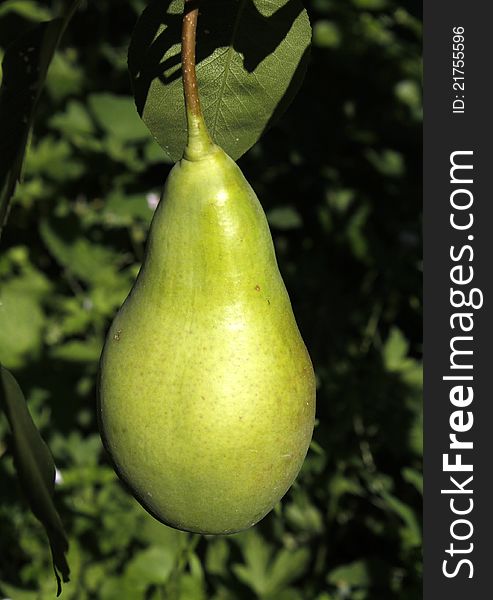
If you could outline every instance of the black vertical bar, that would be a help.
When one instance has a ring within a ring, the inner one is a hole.
[[[492,76],[493,3],[485,0],[449,0],[442,2],[431,0],[424,7],[424,370],[425,437],[424,500],[424,600],[481,600],[493,597],[491,578],[493,574],[491,543],[493,539],[493,392],[489,378],[493,376],[493,346],[490,339],[493,333],[492,299],[493,263],[493,99],[490,93]],[[455,304],[470,301],[471,306],[451,306],[451,288]],[[463,31],[463,68],[460,62],[461,27]],[[458,168],[451,173],[451,156],[456,164],[473,168]],[[454,73],[454,33],[457,69]],[[444,471],[444,454],[450,466]]]

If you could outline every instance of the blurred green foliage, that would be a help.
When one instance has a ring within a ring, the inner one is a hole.
[[[39,107],[22,184],[18,189],[0,252],[0,360],[15,373],[58,468],[57,503],[70,540],[71,583],[64,586],[64,598],[108,600],[244,600],[373,600],[421,598],[421,517],[422,485],[420,230],[421,25],[420,6],[409,0],[304,0],[314,27],[314,43],[308,75],[300,93],[282,120],[239,162],[268,214],[282,271],[300,327],[315,366],[318,383],[316,431],[302,473],[280,505],[254,529],[229,537],[198,537],[164,527],[147,514],[118,481],[101,447],[95,415],[95,385],[98,359],[106,329],[137,275],[153,210],[170,166],[138,117],[131,96],[125,57],[133,25],[145,5],[144,0],[83,1],[56,54]],[[13,600],[52,599],[55,590],[50,557],[42,527],[29,512],[15,476],[6,421],[0,420],[0,592]],[[31,24],[59,14],[62,0],[5,0],[0,5],[0,52]]]

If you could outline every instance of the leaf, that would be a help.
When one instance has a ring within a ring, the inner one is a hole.
[[[364,561],[357,561],[352,563],[338,567],[330,572],[327,578],[328,582],[342,588],[351,587],[366,587],[371,583],[371,578],[369,573],[368,564]]]
[[[352,0],[355,5],[368,10],[382,10],[387,5],[387,0]]]
[[[254,531],[250,531],[237,539],[242,543],[242,548],[245,564],[233,564],[233,570],[239,579],[245,583],[261,597],[278,595],[290,583],[303,573],[310,559],[309,549],[303,548],[292,551],[282,548],[273,558],[273,550],[263,538]]]
[[[0,590],[10,598],[17,600],[39,600],[39,594],[37,591],[27,590],[23,590],[13,586],[3,581],[0,581]]]
[[[49,95],[58,103],[68,96],[74,96],[80,94],[84,86],[85,76],[84,72],[77,60],[77,55],[73,48],[69,48],[64,51],[57,51],[50,65],[46,81],[46,89]]]
[[[406,481],[415,487],[418,492],[422,495],[423,493],[423,474],[411,468],[405,467],[402,471],[402,475],[405,481]]]
[[[264,539],[253,530],[249,530],[238,540],[242,542],[242,552],[245,560],[245,564],[237,564],[233,565],[233,570],[239,579],[248,585],[259,595],[263,594],[269,589],[268,571],[268,567],[272,552],[271,549]]]
[[[49,293],[51,287],[47,280],[38,272],[33,269],[26,269],[24,273],[2,284],[0,291],[0,362],[7,366],[12,368],[21,366],[25,361],[26,357],[34,355],[39,351],[41,344],[41,338],[45,323],[44,313],[40,305],[41,299]]]
[[[253,146],[265,130],[281,116],[297,92],[306,71],[311,37],[311,29],[307,13],[299,0],[217,0],[204,3],[199,18],[197,36],[197,77],[204,116],[213,139],[235,160]],[[186,126],[181,75],[180,42],[183,0],[152,0],[136,25],[129,50],[128,62],[137,108],[144,121],[167,155],[174,161],[181,159],[186,139]]]
[[[409,343],[406,339],[401,331],[396,327],[392,327],[392,328],[383,349],[383,357],[386,368],[390,371],[399,371],[405,363],[409,348]]]
[[[275,228],[282,230],[296,229],[302,226],[302,221],[298,212],[293,207],[287,206],[279,207],[273,209],[268,212],[267,217],[270,225]]]
[[[80,341],[74,340],[58,346],[50,352],[50,357],[68,362],[85,363],[96,363],[101,353],[102,344],[99,340],[90,338],[84,342]]]
[[[136,556],[129,562],[124,576],[128,586],[141,591],[145,590],[150,584],[164,584],[168,579],[172,572],[174,564],[174,558],[172,549],[163,547],[151,547],[136,554]]]
[[[49,66],[62,35],[80,0],[72,0],[68,5],[62,17],[38,25],[22,36],[7,48],[2,64],[3,76],[0,92],[0,235],[8,214],[10,202],[21,174],[24,156],[35,113],[36,106],[44,84]]]
[[[417,547],[421,545],[422,538],[421,527],[418,521],[415,511],[409,506],[393,495],[385,491],[381,491],[380,494],[389,509],[399,516],[404,523],[405,527],[402,533],[404,538],[405,545],[412,547]]]
[[[65,112],[54,115],[50,120],[50,126],[58,130],[70,139],[77,140],[79,136],[91,136],[94,132],[94,126],[91,119],[84,106],[79,102],[72,100],[68,102]]]
[[[48,20],[52,16],[49,10],[39,5],[39,3],[33,0],[6,0],[0,7],[0,18],[9,13],[14,13],[26,19],[34,21],[41,21]]]
[[[120,282],[116,271],[124,258],[119,256],[107,247],[101,245],[91,241],[85,237],[76,218],[42,220],[40,224],[41,237],[55,259],[72,274],[85,282],[106,287],[114,287]]]
[[[206,596],[203,588],[203,584],[202,580],[196,578],[189,574],[183,574],[180,579],[180,592],[177,600],[206,600]]]
[[[293,551],[283,549],[277,554],[270,570],[269,581],[269,592],[273,594],[278,591],[280,591],[286,586],[304,573],[310,559],[310,551],[306,548],[300,548]]]
[[[285,513],[287,522],[296,529],[300,531],[305,531],[309,533],[321,533],[323,530],[323,521],[321,513],[314,505],[309,503],[306,498],[300,499],[287,505]]]
[[[146,513],[144,513],[145,521],[139,528],[139,538],[146,544],[150,544],[169,548],[173,551],[175,561],[183,551],[187,544],[188,536],[185,532],[181,531],[165,526]]]
[[[293,588],[287,588],[279,592],[275,591],[275,595],[269,595],[268,598],[270,600],[303,600],[301,592]]]
[[[315,46],[326,48],[332,48],[340,46],[341,42],[341,34],[337,24],[327,20],[319,21],[315,24],[313,32],[313,42]]]
[[[207,572],[216,575],[222,575],[228,572],[227,562],[230,552],[230,548],[227,542],[223,538],[217,537],[210,541],[207,547],[205,562]]]
[[[17,290],[8,288],[2,290],[0,301],[0,359],[11,367],[18,367],[24,362],[26,355],[36,353],[39,349],[41,341],[41,335],[44,325],[44,315],[35,299],[23,294],[18,294]]]
[[[136,142],[148,139],[148,132],[136,114],[134,102],[130,96],[118,96],[106,93],[91,95],[88,100],[89,106],[101,128],[111,136],[126,142]]]
[[[46,136],[40,140],[38,144],[32,145],[25,161],[25,174],[30,176],[37,175],[43,175],[55,181],[61,182],[76,179],[82,175],[84,170],[83,165],[73,158],[70,145],[66,139],[56,140],[50,136]],[[63,164],[63,168],[59,167]]]
[[[413,116],[417,120],[421,119],[422,107],[421,91],[417,82],[406,78],[395,85],[394,92],[397,98],[404,104],[408,106]]]
[[[378,152],[372,148],[367,150],[366,155],[368,160],[377,171],[380,174],[389,178],[397,177],[401,177],[405,168],[404,161],[402,154],[390,149],[385,149],[379,152]]]
[[[57,580],[58,590],[57,595],[61,594],[61,586],[60,575],[64,582],[69,581],[70,570],[65,555],[68,550],[68,541],[59,515],[53,502],[55,475],[55,465],[50,452],[35,426],[20,388],[14,377],[5,368],[0,365],[0,404],[6,415],[13,436],[13,450],[14,460],[20,483],[33,513],[42,522],[48,536],[52,554],[54,572]]]
[[[153,210],[149,205],[151,201],[157,199],[159,202],[159,195],[155,194],[147,194],[147,199],[145,194],[126,195],[122,190],[115,190],[107,195],[105,202],[104,209],[105,224],[114,227],[130,226],[139,220],[149,224],[153,215]]]

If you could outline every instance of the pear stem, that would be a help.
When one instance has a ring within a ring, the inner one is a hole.
[[[196,71],[196,34],[200,0],[185,0],[184,7],[182,29],[182,75],[188,132],[187,145],[184,152],[184,158],[191,160],[198,160],[208,154],[213,149],[213,144],[207,129],[202,112],[198,90]]]

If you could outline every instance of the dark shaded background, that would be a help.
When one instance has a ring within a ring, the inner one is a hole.
[[[100,349],[110,321],[128,291],[139,268],[152,209],[170,167],[135,113],[126,66],[126,53],[132,28],[145,4],[144,0],[104,0],[84,3],[67,31],[50,71],[47,88],[41,101],[25,172],[2,243],[0,258],[0,360],[15,373],[25,392],[36,421],[51,448],[59,471],[58,504],[69,535],[72,582],[64,587],[63,598],[108,600],[236,600],[258,598],[264,600],[421,599],[421,494],[422,490],[420,205],[421,189],[421,17],[418,3],[387,0],[305,0],[314,28],[314,45],[307,79],[284,118],[239,162],[268,214],[280,265],[301,330],[313,360],[318,380],[318,420],[313,443],[299,479],[278,507],[254,529],[232,537],[205,538],[175,531],[155,522],[121,486],[104,456],[95,420],[95,379]],[[53,598],[55,588],[48,547],[41,527],[28,510],[16,483],[4,418],[0,421],[0,591],[13,600]],[[4,47],[31,24],[54,16],[62,5],[60,1],[6,0],[0,4],[0,46]]]

